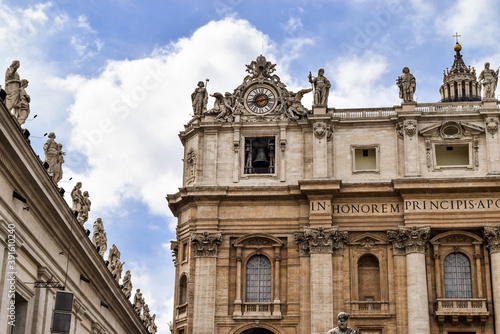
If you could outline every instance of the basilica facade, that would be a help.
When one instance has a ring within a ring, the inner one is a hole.
[[[295,92],[288,90],[277,74],[274,65],[261,56],[246,66],[248,74],[232,93],[215,93],[216,102],[212,110],[207,107],[208,92],[201,81],[192,96],[194,116],[179,135],[184,148],[184,178],[179,192],[168,196],[168,203],[177,220],[176,240],[171,242],[176,269],[173,334],[324,334],[337,325],[337,313],[349,313],[349,326],[360,334],[500,333],[500,318],[494,313],[500,302],[500,141],[498,130],[499,106],[494,94],[498,72],[486,69],[479,75],[464,62],[457,42],[453,66],[445,73],[439,103],[417,103],[412,100],[417,81],[406,67],[399,79],[401,105],[385,108],[339,109],[328,107],[328,94],[331,84],[322,70],[308,78],[313,87]],[[310,109],[302,104],[304,94],[313,94],[314,103]]]

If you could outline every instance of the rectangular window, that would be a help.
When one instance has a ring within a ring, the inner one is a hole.
[[[250,137],[245,139],[245,155],[244,174],[275,174],[275,137]]]
[[[470,162],[470,153],[469,144],[436,144],[434,147],[436,167],[459,166],[469,167],[471,163]]]
[[[370,146],[352,146],[351,150],[353,165],[352,169],[353,173],[364,172],[379,172],[379,156],[378,158],[379,149],[378,145],[374,145]]]

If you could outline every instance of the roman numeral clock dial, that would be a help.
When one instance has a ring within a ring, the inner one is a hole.
[[[245,95],[244,103],[247,110],[255,114],[262,115],[273,111],[277,104],[277,95],[274,90],[270,87],[260,85],[249,89]]]

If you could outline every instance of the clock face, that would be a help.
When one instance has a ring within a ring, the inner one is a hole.
[[[245,105],[248,110],[256,114],[263,114],[271,112],[276,107],[277,103],[277,95],[273,89],[267,86],[258,86],[250,89],[245,95]]]

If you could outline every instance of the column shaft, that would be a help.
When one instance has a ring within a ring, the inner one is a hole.
[[[311,279],[310,283],[311,295],[311,305],[314,305],[314,310],[311,310],[311,334],[324,334],[332,327],[334,319],[333,314],[333,286],[332,277],[333,273],[332,266],[332,254],[311,254],[310,257]]]
[[[425,255],[424,253],[409,253],[407,256],[407,287],[408,309],[408,334],[430,334],[429,314],[426,272]]]
[[[193,333],[200,334],[211,334],[215,333],[214,323],[215,315],[216,283],[216,257],[197,257],[196,260],[194,293],[193,320]]]

